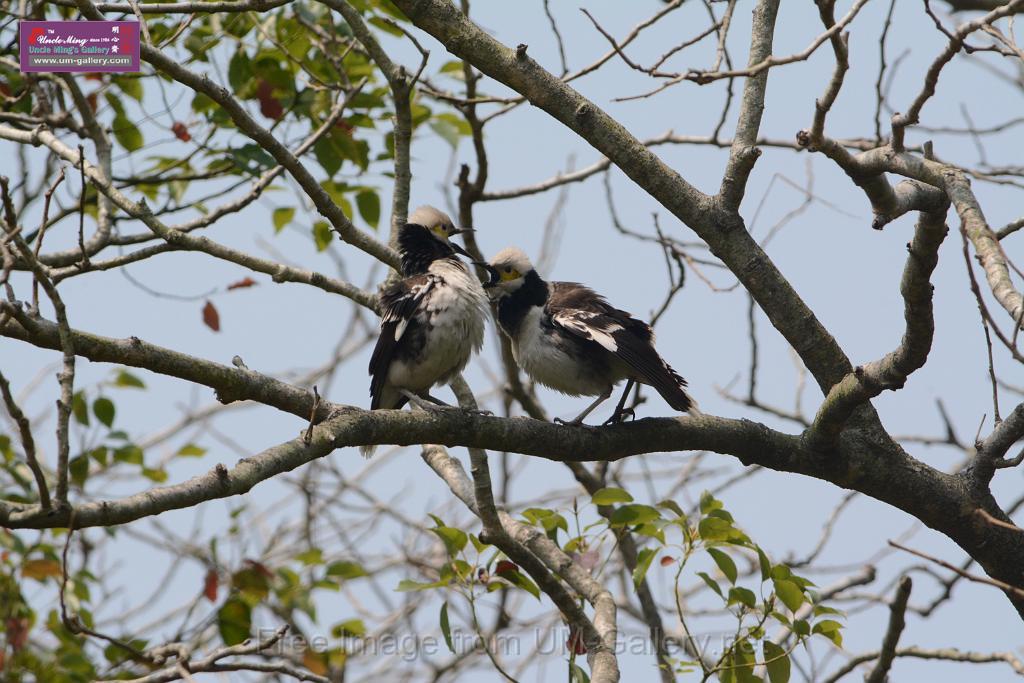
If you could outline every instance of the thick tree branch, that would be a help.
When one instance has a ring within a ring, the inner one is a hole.
[[[855,409],[886,389],[895,390],[902,388],[911,374],[924,365],[931,348],[934,334],[934,322],[932,306],[933,288],[929,280],[938,260],[938,250],[947,232],[944,213],[920,213],[913,241],[907,245],[908,255],[901,282],[900,290],[904,301],[905,332],[897,348],[882,358],[857,368],[831,389],[819,409],[807,436],[813,447],[825,449],[833,445],[839,433]]]

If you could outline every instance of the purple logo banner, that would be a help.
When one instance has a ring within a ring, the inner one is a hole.
[[[138,22],[130,21],[20,21],[20,64],[22,72],[140,72],[140,31]]]

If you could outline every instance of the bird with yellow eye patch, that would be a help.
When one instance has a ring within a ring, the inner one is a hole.
[[[427,393],[433,386],[447,383],[465,368],[473,352],[480,350],[483,342],[484,323],[488,308],[486,295],[476,277],[458,257],[468,253],[449,239],[465,231],[457,229],[448,215],[431,206],[421,206],[414,211],[398,232],[398,242],[403,278],[386,289],[380,296],[381,331],[369,362],[371,409],[398,409],[411,400],[424,407],[442,403]],[[367,458],[374,451],[371,445],[360,448]]]
[[[605,424],[621,421],[625,415],[625,402],[635,382],[650,385],[677,411],[699,414],[696,404],[686,390],[687,382],[661,358],[654,347],[654,332],[648,324],[609,304],[603,297],[584,285],[568,282],[544,282],[523,251],[509,246],[495,255],[487,266],[491,280],[483,286],[496,303],[499,328],[509,339],[515,360],[532,379],[569,396],[597,396],[596,400],[569,423],[578,425],[599,405],[610,397],[615,384],[627,379],[626,388],[614,412]]]

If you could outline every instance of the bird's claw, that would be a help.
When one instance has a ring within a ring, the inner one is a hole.
[[[583,425],[582,420],[577,419],[569,420],[564,420],[555,416],[552,423],[565,426],[579,426]]]
[[[635,419],[635,411],[631,408],[625,408],[624,410],[618,411],[608,418],[602,425],[607,426],[617,424],[624,422],[628,419]]]

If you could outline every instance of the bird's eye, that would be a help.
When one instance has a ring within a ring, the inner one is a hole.
[[[505,269],[504,269],[506,273],[511,273],[513,269],[512,268],[511,266],[506,266]]]

